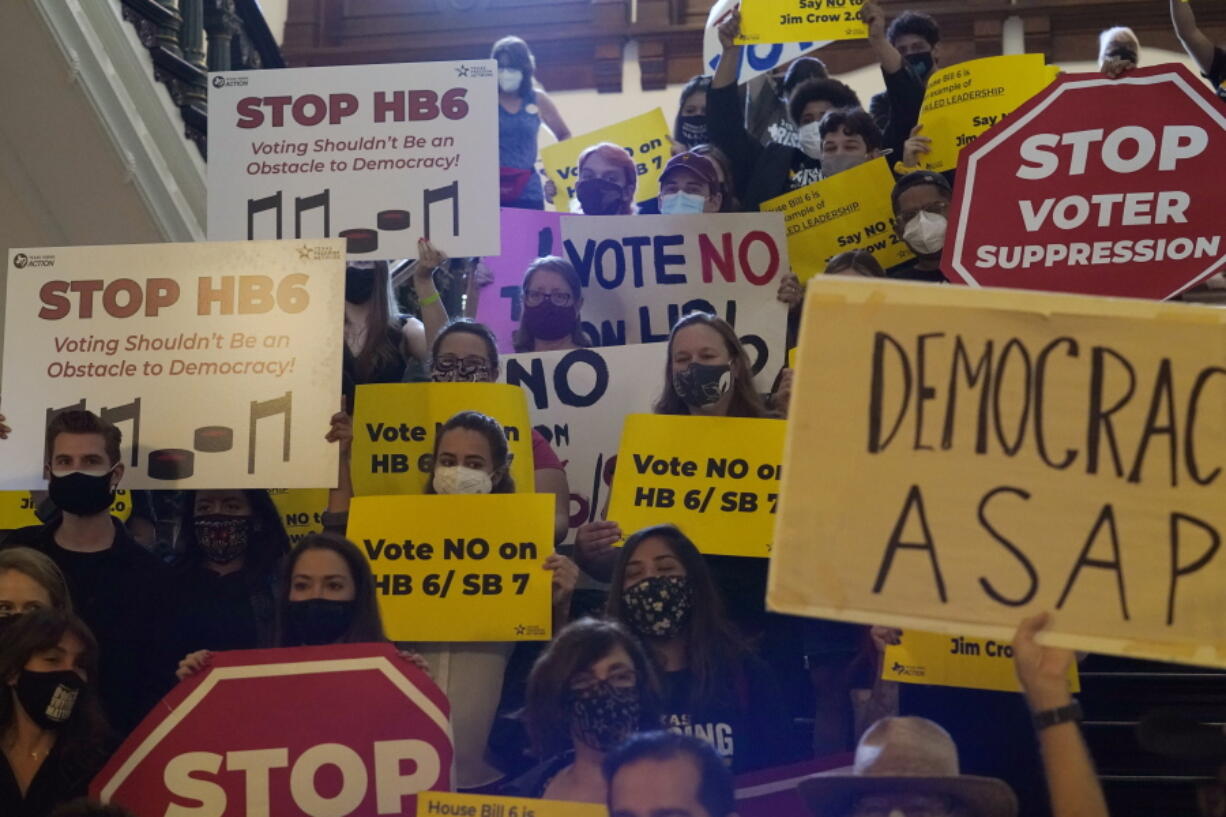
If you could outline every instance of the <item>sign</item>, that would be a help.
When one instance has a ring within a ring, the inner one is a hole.
[[[925,169],[941,172],[956,170],[960,151],[986,130],[999,122],[1050,83],[1058,73],[1058,67],[1045,65],[1043,54],[1024,54],[983,58],[962,63],[934,72],[927,85],[919,120],[924,135],[931,139],[931,152],[921,158]]]
[[[666,344],[657,343],[607,348],[515,354],[503,359],[501,377],[505,382],[522,387],[528,395],[531,420],[564,464],[570,492],[570,530],[567,541],[573,541],[574,530],[584,523],[600,519],[607,503],[620,437],[622,418],[631,413],[649,411],[664,385],[663,371],[667,361]]]
[[[584,294],[583,317],[588,335],[601,346],[666,341],[673,324],[690,311],[714,313],[731,323],[745,344],[760,390],[766,393],[783,363],[786,347],[786,307],[777,300],[778,282],[790,265],[782,216],[774,213],[643,216],[579,217],[563,222],[564,247],[581,280]]]
[[[0,530],[12,530],[24,527],[44,524],[35,514],[40,500],[30,491],[1,491],[0,496]],[[129,492],[123,489],[116,491],[114,500],[110,508],[110,513],[125,522],[130,516],[132,511]],[[44,492],[37,493],[45,496]]]
[[[374,574],[376,591],[387,634],[392,641],[449,642],[548,640],[552,634],[551,586],[553,574],[541,568],[546,557],[553,552],[555,499],[552,494],[515,494],[354,497],[346,536],[363,550]]]
[[[491,329],[497,339],[499,351],[505,354],[514,351],[513,336],[522,314],[522,284],[526,269],[537,257],[565,255],[561,245],[561,222],[568,217],[556,212],[511,208],[502,208],[500,212],[502,243],[500,255],[483,257],[482,261],[491,272],[494,283],[479,291],[476,320]]]
[[[322,513],[328,508],[330,491],[326,489],[270,489],[269,494],[282,520],[292,546],[299,544],[307,535],[323,532]]]
[[[738,49],[738,63],[737,82],[743,83],[783,66],[795,59],[824,46],[828,42],[799,42],[784,44],[748,45]],[[710,9],[704,30],[703,59],[706,74],[713,75],[722,57],[723,49],[719,39],[718,28],[739,4],[741,0],[717,0]]]
[[[1221,499],[1226,469],[1226,311],[1211,307],[1023,292],[823,278],[810,284],[803,315],[768,593],[768,606],[780,612],[997,640],[1009,640],[1022,618],[1046,610],[1054,615],[1044,643],[1095,652],[1226,667],[1226,555],[1219,554],[1226,518]]]
[[[1120,80],[1109,80],[1096,73],[1065,76],[979,140],[961,158],[943,268],[953,280],[978,285],[1163,299],[1170,298],[1222,271],[1226,261],[1221,214],[1226,208],[1226,189],[1218,181],[1218,162],[1226,148],[1226,112],[1201,80],[1181,65],[1170,64],[1131,71]]]
[[[705,555],[769,557],[771,549],[786,423],[775,419],[763,419],[638,414],[626,416],[618,456],[619,467],[608,516],[628,532],[659,524],[675,524],[687,534]]]
[[[991,639],[978,639],[909,630],[902,634],[901,644],[888,646],[884,654],[881,679],[887,681],[1021,693],[1022,689],[1015,674],[1012,646],[1008,642]],[[1073,692],[1080,692],[1079,675],[1075,663],[1068,671],[1070,686]]]
[[[375,259],[417,257],[417,239],[424,236],[451,256],[497,252],[498,165],[496,64],[492,59],[472,61],[300,68],[211,74],[209,91],[208,236],[210,240],[294,239],[338,236],[347,240],[349,257]]]
[[[265,817],[288,814],[333,814],[354,817],[413,813],[418,792],[449,788],[452,752],[447,699],[426,674],[399,656],[390,644],[343,644],[315,647],[214,653],[211,666],[177,685],[126,740],[89,787],[90,798],[117,803],[136,813],[154,815],[198,813],[226,817]]]
[[[512,458],[511,474],[519,491],[530,491],[535,484],[531,429],[526,402],[522,391],[505,385],[492,383],[402,383],[359,386],[357,392],[353,447],[351,457],[351,476],[355,495],[425,493],[430,478],[437,428],[462,411],[477,411],[492,417],[502,424]]]
[[[864,0],[743,0],[741,7],[741,36],[737,39],[738,44],[764,44],[797,42],[801,40],[840,40],[865,39],[868,35],[868,26],[859,16]]]
[[[622,147],[634,162],[637,174],[635,203],[647,201],[657,197],[659,193],[658,177],[671,155],[670,129],[660,108],[613,125],[543,147],[539,152],[547,175],[556,185],[558,193],[553,203],[559,212],[579,212],[575,187],[579,180],[578,158],[587,148],[605,142],[610,142]]]
[[[435,817],[439,815],[448,815],[452,817],[607,817],[608,811],[604,805],[566,801],[557,801],[478,794],[465,794],[446,792],[423,793],[418,799],[417,814],[421,817]]]
[[[894,232],[891,196],[895,181],[884,158],[877,158],[823,180],[764,202],[761,210],[784,213],[792,270],[802,282],[824,272],[830,259],[839,253],[857,250],[868,251],[886,269],[910,260],[915,255]]]
[[[335,485],[338,452],[323,438],[340,397],[344,267],[340,240],[301,242],[199,243],[28,249],[11,251],[8,273],[3,374],[3,411],[13,429],[0,462],[0,490],[44,488],[45,428],[52,415],[66,409],[89,409],[120,428],[123,434],[124,486],[131,489],[238,489],[267,487],[321,487]]]
[[[691,310],[717,314],[732,325],[745,346],[760,390],[767,393],[784,360],[786,345],[786,308],[777,299],[778,281],[790,264],[782,216],[775,213],[642,216],[621,216],[566,218],[561,221],[562,254],[576,267],[584,300],[580,313],[583,332],[592,347],[667,341],[672,326]],[[522,314],[522,272],[530,258],[521,265],[507,263],[505,277],[498,278],[482,295],[479,315],[491,317],[498,326],[517,325]],[[504,336],[499,343],[509,347],[510,339]]]
[[[797,788],[801,780],[823,772],[831,773],[845,768],[850,769],[854,758],[851,753],[819,757],[786,766],[775,767],[739,774],[734,779],[737,817],[779,817],[783,815],[802,815],[810,813]]]

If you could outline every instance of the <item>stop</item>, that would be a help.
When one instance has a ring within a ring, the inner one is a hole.
[[[415,813],[417,791],[449,788],[452,750],[446,697],[425,674],[402,659],[390,645],[369,644],[217,653],[210,669],[178,685],[136,729],[90,786],[91,797],[124,805],[137,814],[173,817],[268,817],[287,814],[335,817]]]
[[[962,151],[942,268],[950,280],[972,285],[1167,299],[1223,270],[1226,258],[1223,230],[1226,195],[1218,164],[1226,153],[1226,110],[1203,82],[1182,65],[1170,64],[1132,71],[1115,81],[1098,74],[1064,75]]]

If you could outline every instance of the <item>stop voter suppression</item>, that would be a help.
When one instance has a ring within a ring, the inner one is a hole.
[[[1179,162],[1202,154],[1210,143],[1206,130],[1196,125],[1167,125],[1159,136],[1143,126],[1123,126],[1106,133],[1102,128],[1062,133],[1041,133],[1030,136],[1020,145],[1021,162],[1015,176],[1030,181],[1044,181],[1059,173],[1068,177],[1084,175],[1092,148],[1096,145],[1103,165],[1114,174],[1128,175],[1144,171],[1154,175],[1175,171]],[[984,244],[976,248],[975,267],[1012,269],[1061,264],[1072,266],[1126,264],[1215,257],[1220,254],[1221,234],[1151,238],[1105,238],[1101,240],[1003,246]],[[1025,232],[1188,224],[1187,211],[1193,202],[1189,193],[1181,190],[1110,192],[1087,195],[1077,194],[1039,200],[1019,199],[1018,205]],[[1059,145],[1072,146],[1066,168],[1054,149]]]

